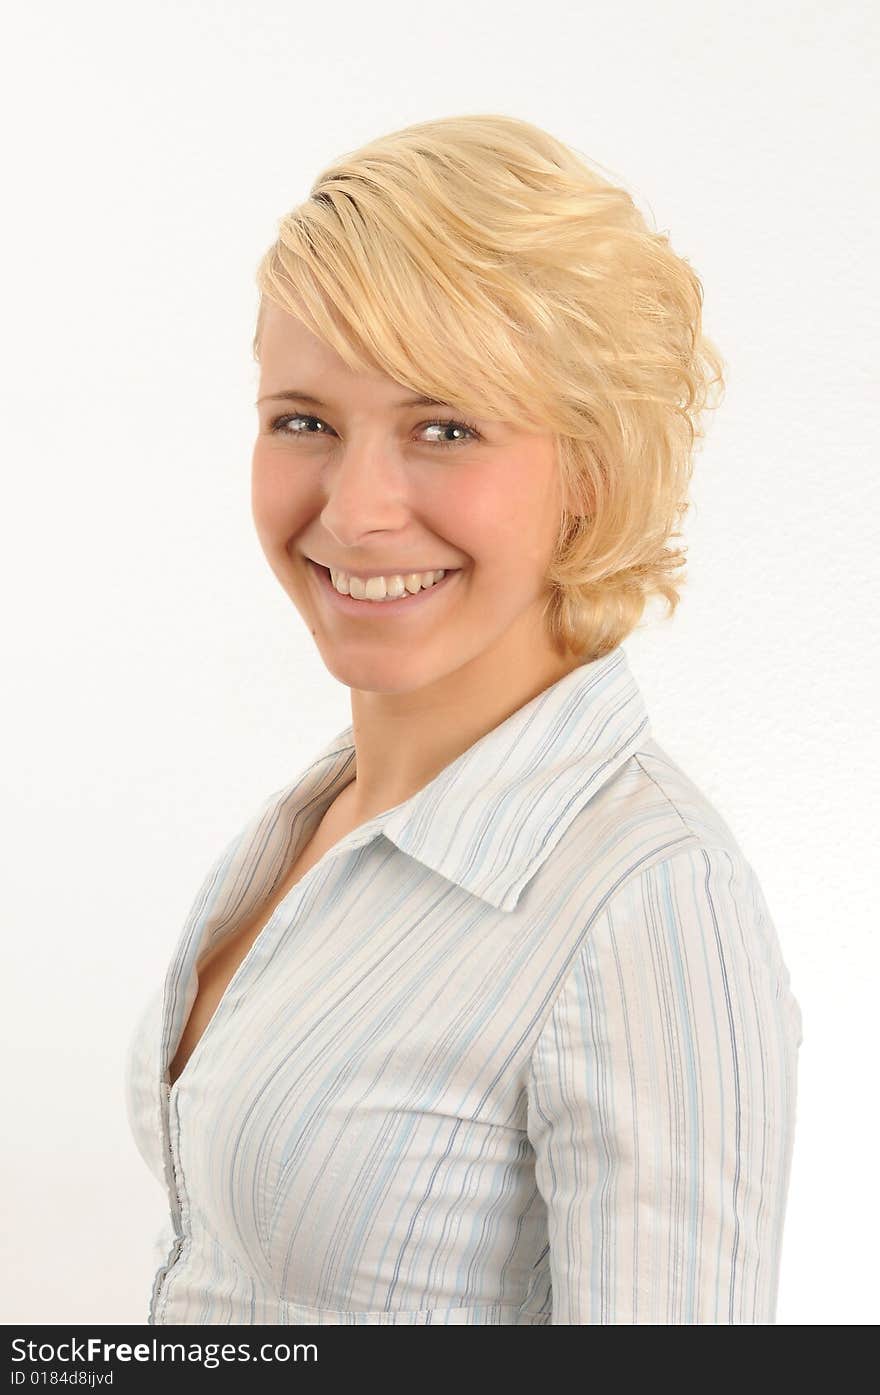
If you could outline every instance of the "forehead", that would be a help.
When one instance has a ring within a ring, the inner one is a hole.
[[[320,389],[353,398],[365,392],[374,402],[377,396],[399,397],[402,386],[389,376],[374,369],[363,372],[351,369],[338,353],[315,334],[294,315],[269,301],[264,310],[260,344],[260,395],[286,391],[292,387],[323,394]]]

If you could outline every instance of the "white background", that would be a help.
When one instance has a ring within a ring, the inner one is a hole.
[[[256,310],[255,268],[281,217],[334,155],[413,121],[466,112],[502,112],[536,122],[615,174],[704,280],[706,328],[728,360],[728,394],[699,457],[687,533],[691,579],[672,623],[657,615],[625,643],[660,742],[718,805],[760,875],[804,1016],[797,1126],[779,1297],[779,1324],[876,1323],[877,1167],[876,751],[878,334],[876,132],[877,9],[867,0],[840,3],[482,4],[332,6],[240,1],[19,4],[5,19],[0,98],[4,142],[0,404],[5,679],[2,728],[4,1199],[3,1323],[145,1322],[164,1198],[128,1133],[120,1067],[133,1020],[167,963],[204,872],[234,831],[349,720],[348,691],[329,675],[258,547],[248,500],[257,375],[250,348]]]

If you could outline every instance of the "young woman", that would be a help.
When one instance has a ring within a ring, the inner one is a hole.
[[[253,458],[253,516],[264,554],[332,674],[350,689],[352,722],[269,800],[223,850],[198,893],[168,970],[134,1031],[125,1068],[129,1114],[137,1145],[169,1194],[169,1218],[148,1312],[149,1323],[733,1324],[773,1322],[793,1138],[801,1015],[757,876],[719,812],[655,741],[622,645],[654,595],[677,607],[685,551],[669,546],[684,512],[701,412],[723,380],[720,356],[701,331],[701,282],[624,193],[550,135],[514,118],[467,116],[412,125],[337,161],[285,219],[260,268],[258,433]]]

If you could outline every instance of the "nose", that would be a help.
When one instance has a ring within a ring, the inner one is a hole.
[[[356,545],[361,537],[373,531],[396,531],[405,526],[410,516],[409,483],[402,463],[395,455],[393,446],[374,440],[348,444],[326,467],[322,477],[326,498],[320,517],[323,525],[343,547]]]

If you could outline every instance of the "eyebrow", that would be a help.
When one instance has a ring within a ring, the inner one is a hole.
[[[294,389],[290,389],[268,394],[257,399],[256,405],[268,400],[287,400],[304,402],[323,407],[330,405],[314,395]],[[412,396],[391,405],[399,408],[410,406],[429,406],[452,407],[450,403],[427,396]]]

